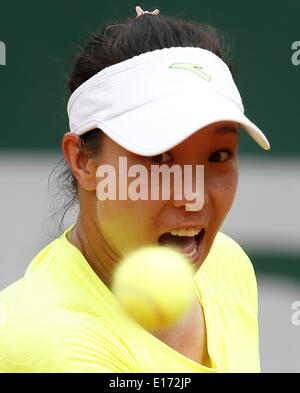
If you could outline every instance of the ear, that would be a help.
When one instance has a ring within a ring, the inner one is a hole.
[[[85,157],[80,153],[80,137],[70,132],[69,132],[64,135],[62,142],[62,149],[65,157],[68,162],[73,173],[79,185],[84,189],[88,191],[96,190],[96,167],[94,159]]]

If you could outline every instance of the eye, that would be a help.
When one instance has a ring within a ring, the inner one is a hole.
[[[157,163],[166,163],[172,161],[173,159],[170,153],[167,152],[154,156],[148,158]]]
[[[215,152],[210,156],[209,161],[219,163],[223,163],[229,161],[232,157],[233,156],[231,152],[229,150],[225,149],[222,149]]]

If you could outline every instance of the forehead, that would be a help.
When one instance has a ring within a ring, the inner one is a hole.
[[[238,133],[238,125],[236,122],[226,121],[219,121],[221,122],[217,122],[210,124],[203,128],[197,131],[198,136],[200,134],[209,133],[212,135],[225,135],[230,134],[237,135]]]
[[[236,123],[231,122],[228,122],[224,123],[215,123],[215,124],[212,128],[213,133],[216,135],[225,135],[229,134],[238,135],[239,131],[238,130],[238,124]]]

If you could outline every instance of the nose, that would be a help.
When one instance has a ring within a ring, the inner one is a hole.
[[[178,207],[176,208],[184,207],[186,211],[199,211],[203,209],[208,203],[209,198],[209,194],[205,189],[204,192],[204,198],[198,197],[191,201],[184,197],[180,199],[176,199],[172,198],[172,202],[173,206]]]
[[[209,191],[205,188],[204,173],[204,165],[197,165],[192,167],[191,165],[186,165],[184,168],[184,179],[181,184],[175,184],[175,180],[173,186],[171,198],[172,203],[176,207],[184,207],[186,211],[198,211],[202,210],[204,206],[208,203],[209,199]]]

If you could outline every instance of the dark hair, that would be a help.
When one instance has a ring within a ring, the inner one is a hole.
[[[152,15],[147,13],[137,17],[125,18],[112,25],[105,26],[101,32],[94,34],[85,47],[77,56],[75,65],[67,83],[69,94],[73,93],[80,85],[104,68],[149,51],[172,47],[198,47],[206,49],[216,54],[227,64],[231,72],[233,72],[233,65],[228,61],[229,47],[224,38],[224,34],[219,32],[212,26],[191,21],[186,21],[164,15]],[[56,198],[61,205],[59,209],[55,211],[51,218],[56,217],[58,213],[63,213],[60,221],[59,230],[63,230],[63,224],[66,213],[77,203],[78,195],[77,182],[67,162],[63,159],[59,164],[64,164],[64,168],[55,180]],[[92,157],[100,152],[101,146],[101,129],[95,129],[81,136],[80,149],[84,156]],[[64,195],[64,199],[60,199],[60,195]]]

